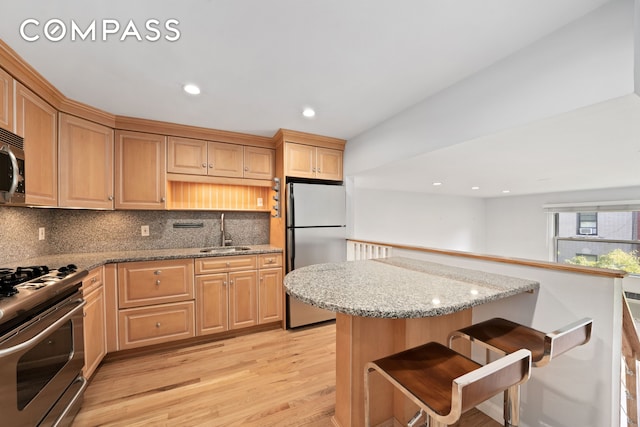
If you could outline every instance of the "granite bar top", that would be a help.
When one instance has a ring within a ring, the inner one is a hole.
[[[539,289],[539,283],[535,281],[400,257],[382,259],[311,265],[294,270],[285,276],[284,285],[288,294],[304,302],[320,308],[355,316],[385,318],[416,318],[438,316],[452,313],[517,294]]]
[[[73,253],[59,254],[30,258],[14,265],[3,265],[3,267],[14,268],[18,266],[35,265],[45,265],[55,268],[69,264],[75,264],[80,269],[90,270],[108,263],[116,263],[137,261],[169,260],[173,259],[196,258],[227,256],[253,255],[271,253],[280,253],[283,249],[269,245],[244,245],[248,250],[237,251],[233,252],[215,252],[209,253],[201,252],[201,248],[158,249],[152,250],[119,251],[107,252],[85,253]]]

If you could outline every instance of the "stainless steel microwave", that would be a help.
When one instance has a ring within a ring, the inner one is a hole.
[[[25,204],[25,168],[24,139],[17,135],[4,129],[0,128],[0,203],[21,204]]]

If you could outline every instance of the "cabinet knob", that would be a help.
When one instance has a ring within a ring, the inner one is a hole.
[[[97,278],[96,277],[92,277],[91,282],[92,284],[96,282],[97,280]]]
[[[155,328],[160,328],[161,324],[160,322],[157,322],[155,326],[157,327]]]
[[[228,283],[225,281],[223,281],[223,286],[227,286]]]
[[[316,172],[316,168],[312,168],[312,172],[316,173],[314,172]]]
[[[229,281],[230,285],[233,285],[235,283],[233,282],[235,281],[231,280]]]
[[[159,279],[157,280],[156,281],[156,285],[159,286],[161,282]]]
[[[244,171],[249,171],[249,167],[245,166]]]
[[[107,197],[109,198],[108,199],[109,201],[113,201],[114,199],[115,198],[111,195]]]
[[[226,262],[226,267],[230,267],[230,262]]]
[[[83,317],[86,317],[87,316],[87,312],[85,311],[83,311]]]
[[[317,173],[321,173],[321,171],[318,167],[317,172]]]
[[[211,168],[215,167],[214,166],[213,163],[209,163],[208,167]]]
[[[273,258],[269,258],[267,259],[266,260],[266,264],[271,264],[275,263],[275,260]]]
[[[202,163],[202,168],[206,168],[207,166],[207,164],[206,163]]]
[[[164,203],[166,201],[165,197],[161,197],[160,201]]]
[[[157,270],[152,274],[156,275],[160,275],[162,272],[161,270]]]

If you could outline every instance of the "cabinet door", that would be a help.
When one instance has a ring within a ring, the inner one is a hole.
[[[243,177],[244,162],[243,159],[243,146],[239,145],[215,142],[208,142],[208,175],[228,177]]]
[[[229,329],[238,329],[255,325],[257,324],[257,271],[249,271],[247,272],[239,272],[229,273]]]
[[[105,308],[105,297],[104,288],[101,284],[85,296],[86,303],[83,314],[84,342],[85,365],[83,369],[83,374],[86,378],[90,378],[106,354],[106,331]]]
[[[282,268],[273,268],[259,271],[259,303],[258,312],[260,324],[282,320],[283,316],[283,297]]]
[[[343,179],[343,154],[340,150],[336,150],[318,147],[316,150],[316,166],[317,178],[322,179],[340,181]]]
[[[113,178],[114,134],[112,129],[89,121],[66,114],[60,112],[59,123],[59,175],[60,183],[59,206],[106,209],[113,209]]]
[[[201,140],[173,137],[168,137],[167,168],[167,172],[197,175],[207,175],[207,142]]]
[[[0,69],[0,127],[13,132],[13,77],[4,71],[4,70]]]
[[[58,170],[57,145],[57,111],[52,107],[20,83],[15,82],[15,119],[16,123],[15,132],[25,139],[26,175],[25,183],[26,199],[27,204],[51,206],[57,206]]]
[[[116,131],[116,209],[164,209],[166,205],[166,137],[158,135],[127,131]]]
[[[315,147],[293,143],[286,143],[285,148],[285,175],[294,177],[311,178],[315,178]]]
[[[244,178],[270,180],[274,177],[275,165],[275,150],[264,148],[244,146]]]
[[[196,277],[196,335],[203,335],[221,332],[228,330],[228,273],[215,274],[199,276]]]

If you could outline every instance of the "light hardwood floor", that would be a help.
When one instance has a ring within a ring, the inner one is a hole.
[[[335,324],[293,331],[274,330],[218,341],[106,361],[97,371],[85,394],[84,403],[72,427],[97,426],[291,426],[323,427],[330,426],[335,404]],[[471,411],[455,426],[462,427],[500,427],[499,423],[476,411]]]

